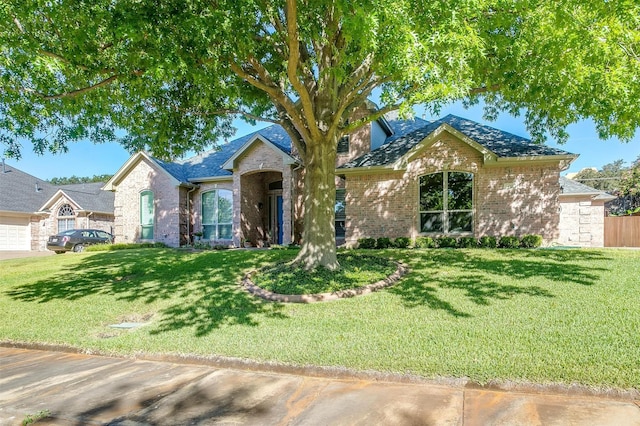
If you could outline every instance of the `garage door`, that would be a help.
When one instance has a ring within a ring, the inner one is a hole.
[[[0,217],[0,251],[15,250],[31,250],[29,218],[9,217]]]

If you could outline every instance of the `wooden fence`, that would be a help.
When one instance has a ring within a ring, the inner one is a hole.
[[[618,217],[604,217],[604,247],[640,247],[640,216],[622,216]]]

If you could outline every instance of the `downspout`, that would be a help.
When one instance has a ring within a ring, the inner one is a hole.
[[[88,213],[86,217],[87,218],[86,223],[87,228],[91,228],[90,223],[90,217],[94,212],[92,212],[92,211]]]

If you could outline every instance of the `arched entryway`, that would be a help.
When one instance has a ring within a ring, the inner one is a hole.
[[[240,192],[241,196],[240,213],[240,230],[244,241],[258,247],[276,244],[288,244],[291,240],[291,228],[290,224],[291,218],[291,205],[284,191],[283,174],[278,171],[259,171],[243,174],[240,179]]]

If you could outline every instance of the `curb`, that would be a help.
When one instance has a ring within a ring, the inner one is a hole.
[[[594,398],[606,399],[624,402],[631,402],[640,408],[640,389],[599,388],[580,384],[538,383],[494,380],[487,383],[475,382],[466,377],[435,377],[429,378],[417,375],[369,370],[355,370],[344,367],[286,364],[274,362],[255,361],[247,359],[218,356],[203,356],[184,354],[151,354],[141,353],[129,355],[112,354],[99,351],[85,350],[71,346],[53,344],[0,341],[0,347],[55,352],[138,361],[163,362],[177,364],[205,366],[222,369],[229,369],[259,373],[292,375],[323,379],[369,381],[373,382],[443,387],[461,390],[474,390],[511,393]]]

